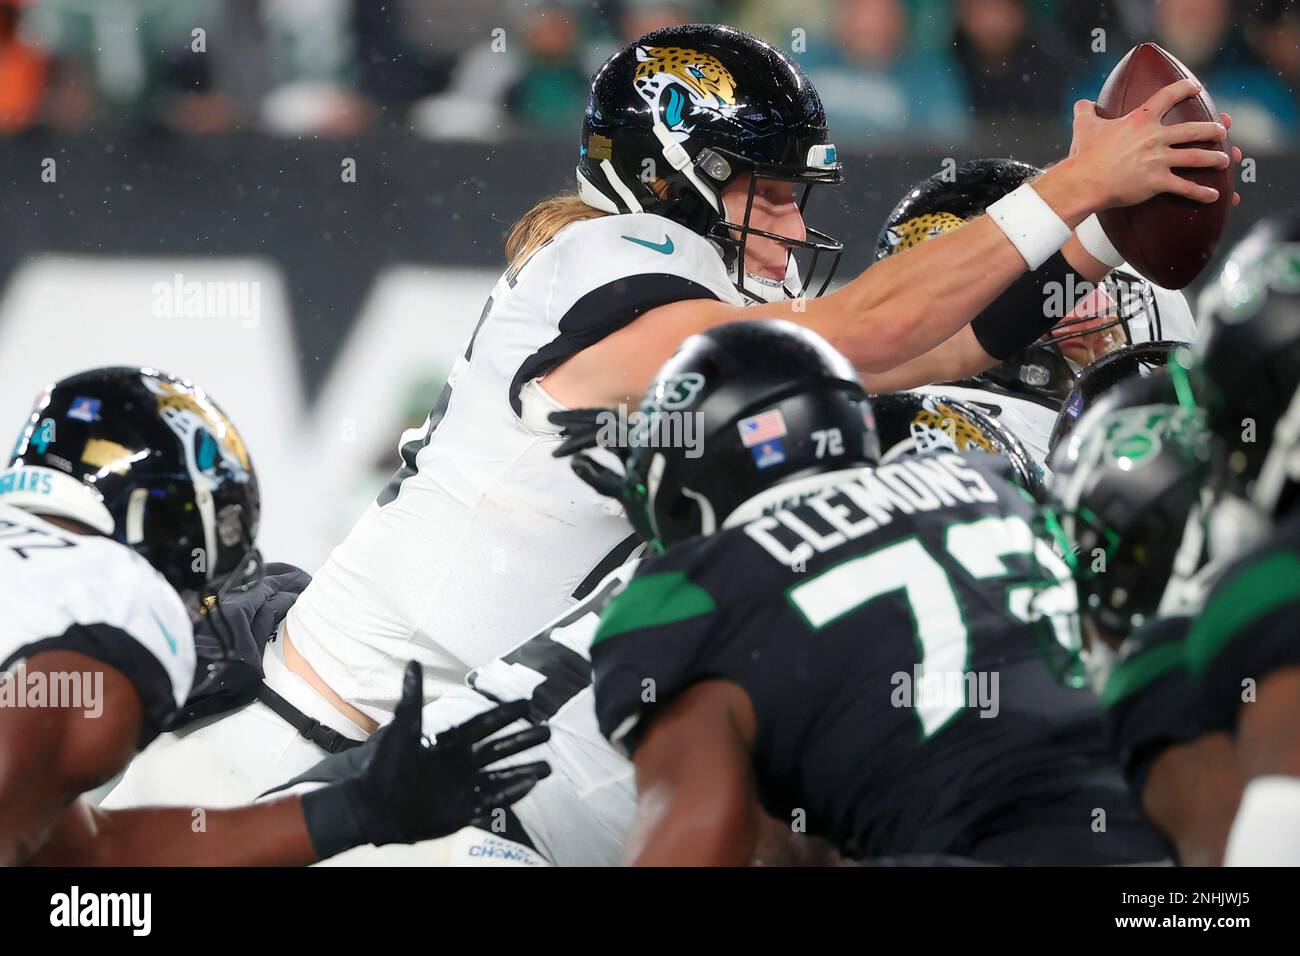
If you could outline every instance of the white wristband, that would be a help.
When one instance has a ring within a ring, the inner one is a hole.
[[[1115,248],[1105,233],[1096,215],[1093,214],[1079,224],[1075,231],[1076,236],[1083,247],[1091,256],[1111,268],[1116,268],[1124,264],[1124,258]]]
[[[1036,269],[1060,249],[1073,233],[1068,226],[1035,191],[1027,182],[987,207],[986,213],[1017,249],[1032,270]]]

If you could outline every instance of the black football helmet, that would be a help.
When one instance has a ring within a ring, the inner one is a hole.
[[[1092,408],[1110,389],[1129,379],[1163,374],[1167,369],[1171,359],[1180,349],[1186,351],[1189,347],[1187,343],[1158,341],[1124,347],[1099,359],[1079,372],[1059,414],[1049,440],[1048,468],[1054,468],[1056,451],[1065,441],[1080,418]]]
[[[1127,377],[1087,410],[1058,452],[1049,488],[1050,508],[1074,554],[1074,571],[1084,615],[1092,620],[1112,648],[1157,613],[1164,598],[1189,524],[1198,520],[1195,513],[1210,468],[1212,442],[1201,410],[1180,404],[1177,385],[1166,370],[1143,377]]]
[[[805,185],[799,208],[805,208],[812,184],[842,182],[842,172],[817,92],[797,64],[767,42],[730,26],[692,24],[653,31],[615,53],[594,76],[582,128],[577,175],[580,196],[587,204],[610,213],[648,212],[669,218],[714,242],[740,291],[750,298],[769,301],[808,294],[814,287],[819,261],[826,265],[817,296],[828,286],[842,253],[842,243],[810,227],[804,239],[772,234],[749,226],[758,181],[765,178]],[[799,266],[792,252],[785,282],[776,283],[745,271],[746,239],[757,234],[811,254],[804,280],[798,281]],[[729,220],[722,198],[723,188],[745,173],[753,173],[744,215],[740,222]]]
[[[1114,270],[1099,284],[1103,297],[1090,307],[1090,315],[1062,321],[1032,346],[961,384],[1027,398],[1059,412],[1074,386],[1078,367],[1059,349],[1062,342],[1117,328],[1121,333],[1114,345],[1158,340],[1163,337],[1159,308],[1150,282],[1126,270]],[[1013,159],[991,158],[972,160],[933,175],[913,186],[889,215],[877,238],[876,257],[877,261],[956,228],[984,213],[988,206],[1044,171],[1039,168]],[[1104,307],[1108,314],[1094,314]]]
[[[107,367],[79,373],[48,386],[39,396],[0,478],[0,502],[35,512],[73,520],[138,552],[176,589],[196,621],[232,589],[249,587],[260,579],[262,562],[254,543],[261,513],[258,483],[249,455],[238,432],[220,409],[197,385],[151,368]]]
[[[1251,503],[1265,521],[1271,521],[1300,507],[1300,219],[1299,215],[1262,221],[1232,252],[1218,279],[1202,302],[1207,305],[1205,336],[1197,346],[1190,383],[1204,408],[1222,453],[1215,469],[1217,490]]]
[[[622,501],[636,530],[661,548],[693,536],[715,532],[739,506],[777,485],[790,488],[792,500],[800,495],[799,480],[879,461],[879,450],[871,404],[852,365],[817,334],[783,319],[729,323],[688,338],[657,374],[640,408],[640,427],[624,449],[615,449],[622,459],[623,474],[619,477],[584,453],[574,458],[573,469],[593,487]],[[594,429],[557,448],[557,457],[601,444]],[[551,420],[567,425],[573,420],[572,413],[557,413]]]
[[[1009,460],[1022,487],[1037,499],[1043,494],[1042,473],[1020,439],[998,421],[970,403],[945,396],[928,395],[914,392],[898,392],[873,396],[871,400],[881,452],[880,461],[885,464],[907,454],[918,454],[937,449],[949,449],[963,454],[982,452],[1001,455]]]

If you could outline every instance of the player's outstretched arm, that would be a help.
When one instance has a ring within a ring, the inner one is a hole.
[[[636,816],[625,846],[625,861],[636,866],[748,866],[757,846],[762,815],[755,792],[750,753],[756,722],[748,696],[737,684],[722,680],[710,680],[689,687],[656,716],[634,753],[638,794]]]
[[[441,734],[436,744],[427,744],[421,733],[422,670],[412,661],[405,676],[402,698],[392,721],[361,747],[337,756],[349,770],[327,786],[307,794],[229,810],[158,808],[100,811],[79,801],[62,816],[32,863],[40,865],[306,865],[363,844],[412,843],[448,835],[499,808],[513,804],[550,772],[544,761],[493,771],[489,766],[548,740],[549,728],[533,727],[500,737],[492,736],[523,716],[526,701],[495,708]]]
[[[547,376],[546,390],[569,407],[610,406],[641,396],[656,370],[687,336],[726,322],[770,316],[789,319],[818,331],[854,362],[877,391],[961,378],[995,364],[1004,349],[989,344],[1007,342],[1008,354],[1030,344],[1053,323],[1049,315],[1026,314],[1024,309],[997,309],[995,303],[1028,269],[1027,261],[992,219],[983,217],[876,263],[836,291],[819,298],[743,307],[707,300],[676,302],[648,311],[623,328],[572,357]],[[1163,191],[1210,203],[1218,193],[1173,174],[1172,168],[1222,166],[1230,159],[1217,149],[1173,148],[1182,143],[1224,141],[1228,121],[1162,125],[1161,119],[1173,106],[1200,91],[1196,82],[1184,79],[1157,92],[1144,107],[1118,119],[1101,120],[1088,100],[1076,104],[1071,154],[1036,180],[1033,189],[1070,230],[1097,211],[1141,202]],[[956,334],[978,319],[984,335]],[[980,316],[994,305],[988,320]]]

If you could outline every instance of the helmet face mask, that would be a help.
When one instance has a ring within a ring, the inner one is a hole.
[[[1040,340],[1040,344],[1059,347],[1064,343],[1094,338],[1104,332],[1112,332],[1102,351],[1095,350],[1083,362],[1069,354],[1072,350],[1066,350],[1066,356],[1079,369],[1125,346],[1165,340],[1152,284],[1148,280],[1122,269],[1114,269],[1096,285],[1092,294],[1083,297],[1070,315],[1056,324],[1050,332]]]
[[[803,190],[797,204],[802,218],[814,185],[805,178],[771,172],[754,171],[749,178],[743,214],[739,222],[731,221],[723,201],[723,215],[709,232],[709,238],[718,246],[738,288],[749,297],[766,301],[777,301],[783,298],[817,297],[824,294],[834,277],[843,253],[842,243],[804,223],[804,238],[791,237],[764,230],[751,225],[754,203],[760,181],[803,183]],[[747,269],[746,249],[751,236],[774,242],[787,249],[787,274],[780,280],[767,279]],[[800,266],[796,250],[809,254],[807,267]],[[835,178],[816,181],[839,183],[838,174]]]
[[[769,301],[824,291],[843,251],[841,242],[809,228],[804,238],[780,235],[751,226],[755,188],[760,180],[791,182],[806,187],[798,202],[802,213],[811,185],[840,183],[842,174],[817,92],[796,64],[768,43],[734,28],[702,23],[656,30],[615,53],[594,76],[582,130],[577,177],[581,199],[609,213],[645,212],[664,216],[713,241],[739,290],[750,299]],[[787,248],[787,274],[777,281],[746,271],[744,246],[756,238],[779,243]],[[728,215],[722,192],[745,173],[752,176],[743,214]],[[794,265],[795,251],[810,254],[807,269]],[[816,267],[825,261],[826,274],[818,281]]]

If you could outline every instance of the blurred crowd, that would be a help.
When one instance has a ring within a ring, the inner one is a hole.
[[[199,134],[249,127],[284,136],[352,136],[380,126],[408,130],[427,138],[490,141],[519,137],[574,136],[591,73],[615,47],[653,28],[690,21],[727,22],[764,36],[802,64],[821,92],[838,142],[959,142],[982,127],[1067,126],[1073,99],[1095,97],[1109,68],[1132,43],[1153,38],[1176,55],[1207,84],[1221,109],[1234,114],[1236,142],[1255,150],[1281,149],[1295,143],[1300,129],[1300,12],[1294,0],[672,0],[0,0],[0,135],[42,127],[73,130],[125,124]]]

